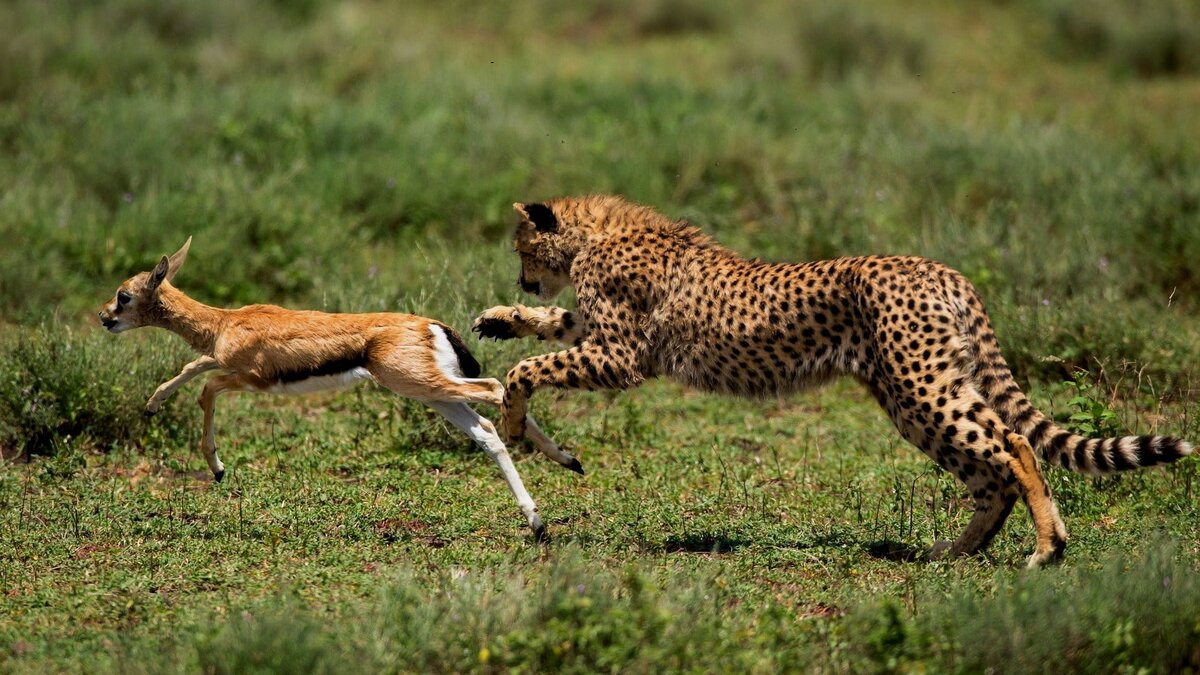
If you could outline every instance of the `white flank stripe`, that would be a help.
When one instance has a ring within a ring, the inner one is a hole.
[[[464,381],[458,357],[443,329],[435,324],[430,324],[429,328],[433,337],[435,362],[440,370],[451,380],[460,383]]]
[[[271,386],[267,391],[274,393],[289,394],[303,394],[326,390],[344,388],[366,379],[372,379],[370,372],[361,366],[332,375],[311,377],[296,381],[285,383],[277,383]]]

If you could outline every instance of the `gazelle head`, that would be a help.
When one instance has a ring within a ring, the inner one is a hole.
[[[104,328],[113,333],[119,333],[123,331],[148,325],[153,325],[161,310],[158,295],[162,283],[171,281],[186,259],[191,241],[190,236],[182,247],[171,256],[163,256],[153,270],[140,273],[128,279],[119,286],[112,300],[104,304],[99,311],[99,319]]]

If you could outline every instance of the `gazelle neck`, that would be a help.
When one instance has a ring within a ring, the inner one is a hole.
[[[157,294],[161,310],[161,319],[155,324],[179,335],[196,351],[205,355],[212,355],[217,334],[228,310],[208,306],[191,298],[168,282],[164,282],[160,287]]]

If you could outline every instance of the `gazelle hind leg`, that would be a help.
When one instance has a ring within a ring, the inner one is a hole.
[[[585,474],[583,467],[577,458],[563,450],[542,431],[531,415],[526,415],[526,437],[541,453],[565,467],[581,475]]]
[[[232,391],[245,391],[253,388],[236,374],[227,374],[211,378],[204,386],[198,402],[203,412],[204,418],[201,442],[201,450],[216,482],[221,482],[225,473],[225,467],[217,455],[216,448],[214,423],[216,398],[219,394]]]
[[[498,406],[502,404],[504,388],[497,380],[489,378],[477,378],[475,379],[458,379],[447,383],[444,388],[449,400],[483,403]],[[542,431],[532,416],[526,415],[527,438],[539,452],[565,467],[580,474],[584,474],[583,467],[577,458],[565,451]]]
[[[546,540],[546,533],[536,505],[524,487],[522,480],[507,452],[506,447],[497,434],[494,425],[471,408],[465,402],[427,401],[429,406],[444,416],[449,422],[463,431],[496,462],[520,508],[526,517],[537,541]]]
[[[503,398],[503,386],[498,380],[491,378],[448,378],[437,388],[447,401],[475,403],[483,403],[498,406]]]

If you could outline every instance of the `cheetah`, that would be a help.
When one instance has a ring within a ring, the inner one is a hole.
[[[521,217],[514,244],[521,261],[520,288],[547,301],[569,286],[576,289],[577,308],[498,306],[481,313],[472,327],[482,337],[505,339],[532,336],[573,345],[565,350],[524,359],[507,373],[500,432],[512,441],[524,436],[527,400],[538,388],[627,389],[659,375],[705,391],[756,397],[783,395],[847,374],[864,383],[904,437],[968,487],[976,508],[966,528],[954,542],[936,542],[926,558],[977,554],[991,543],[1020,497],[1029,509],[1037,534],[1030,568],[1062,559],[1068,535],[1039,467],[1039,459],[1080,473],[1099,474],[1169,463],[1191,453],[1193,447],[1182,439],[1154,436],[1093,439],[1067,432],[1031,405],[1006,364],[979,293],[963,275],[941,263],[915,256],[862,256],[794,264],[745,259],[692,226],[616,196],[594,195],[513,205]]]

